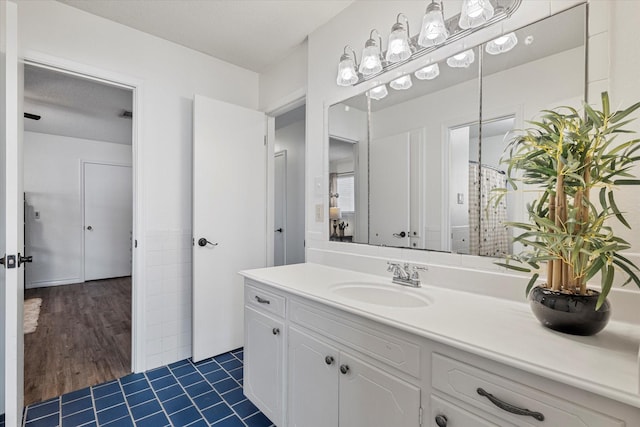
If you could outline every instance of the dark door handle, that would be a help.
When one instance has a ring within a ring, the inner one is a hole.
[[[90,225],[85,228],[89,231],[92,231],[93,229],[91,225]]]
[[[209,244],[215,247],[216,245],[217,247],[218,243],[214,243],[209,241],[205,238],[200,238],[198,241],[198,245],[202,247],[207,246],[205,245]]]
[[[31,256],[23,256],[19,254],[18,255],[18,268],[21,264],[28,263],[32,263],[33,261],[33,257]]]
[[[403,238],[407,236],[407,233],[403,231],[399,232],[401,233],[394,233],[393,236],[399,238]]]
[[[494,405],[503,410],[517,415],[528,416],[532,417],[539,421],[544,421],[545,417],[542,413],[532,411],[512,405],[501,400],[492,395],[481,388],[477,388],[477,393],[481,396],[485,397],[491,401]]]
[[[345,365],[341,365],[340,368],[339,367],[341,373],[346,375],[349,371],[350,369],[348,365],[344,364]]]
[[[448,420],[447,420],[446,416],[442,415],[437,415],[435,418],[436,425],[439,427],[447,427]]]
[[[283,228],[281,227],[275,230],[275,232],[283,233],[281,232],[283,232]]]

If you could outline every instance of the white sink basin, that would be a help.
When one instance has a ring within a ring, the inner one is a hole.
[[[336,295],[353,300],[375,305],[399,308],[416,308],[425,307],[432,303],[430,299],[414,290],[408,288],[404,288],[399,285],[389,285],[370,282],[348,282],[335,285],[330,289]]]

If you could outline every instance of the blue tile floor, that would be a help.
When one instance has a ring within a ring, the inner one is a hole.
[[[190,359],[181,361],[143,373],[131,374],[117,380],[76,391],[47,401],[28,406],[24,411],[23,427],[66,427],[93,426],[116,427],[136,426],[145,427],[183,426],[248,427],[268,427],[274,425],[243,395],[243,349],[238,349],[194,364]]]

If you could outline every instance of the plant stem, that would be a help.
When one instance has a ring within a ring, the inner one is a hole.
[[[555,225],[560,228],[564,228],[564,224],[566,223],[567,197],[564,190],[564,184],[563,165],[559,159],[558,161],[558,176],[556,186],[556,194]],[[565,285],[566,277],[565,275],[567,269],[563,268],[564,261],[560,258],[554,261],[554,284],[552,289],[556,291],[561,290]]]
[[[548,268],[547,277],[547,284],[548,288],[553,289],[555,286],[556,281],[554,277],[554,273],[555,267],[554,269],[555,260],[547,261],[547,270]],[[549,219],[555,223],[556,207],[556,195],[549,195]]]

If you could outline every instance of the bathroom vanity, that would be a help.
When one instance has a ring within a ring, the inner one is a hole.
[[[398,427],[419,426],[476,427],[480,426],[631,427],[640,426],[640,405],[638,355],[640,328],[636,325],[614,321],[596,337],[577,337],[560,334],[544,328],[534,319],[526,304],[423,284],[422,288],[410,288],[391,283],[391,278],[308,263],[241,272],[245,279],[245,355],[244,394],[279,427]]]

